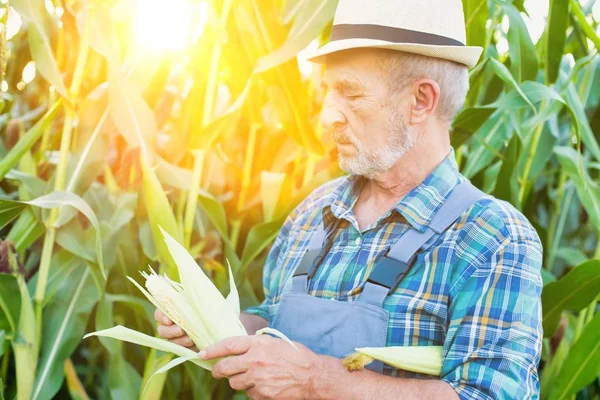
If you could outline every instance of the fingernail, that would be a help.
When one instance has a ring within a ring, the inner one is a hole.
[[[199,354],[200,358],[205,359],[206,357],[206,352],[205,350],[201,350]]]

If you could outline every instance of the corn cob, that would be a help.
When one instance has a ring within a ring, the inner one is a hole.
[[[442,346],[391,346],[385,347],[357,348],[355,353],[348,356],[343,360],[343,364],[348,371],[356,371],[364,369],[364,367],[375,360],[379,360],[391,366],[404,370],[439,376],[441,372],[442,362]]]

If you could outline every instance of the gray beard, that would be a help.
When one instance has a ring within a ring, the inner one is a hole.
[[[352,157],[345,157],[339,154],[339,162],[340,168],[348,174],[362,176],[369,179],[373,179],[379,174],[388,170],[405,154],[415,146],[416,142],[416,136],[406,123],[401,114],[394,111],[390,117],[390,132],[388,139],[383,147],[376,149],[367,149],[356,137],[340,134],[335,136],[336,140],[343,139],[352,143],[357,148],[357,154]]]

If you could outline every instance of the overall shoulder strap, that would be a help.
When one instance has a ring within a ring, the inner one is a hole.
[[[320,264],[320,260],[316,260],[324,257],[326,252],[322,251],[326,236],[326,232],[322,223],[321,223],[316,231],[312,233],[308,247],[293,275],[292,288],[292,292],[296,292],[307,293],[308,279],[314,275],[316,267]]]
[[[411,228],[396,242],[390,247],[389,251],[376,262],[368,278],[367,283],[359,299],[368,303],[381,305],[389,293],[393,292],[400,282],[410,269],[416,257],[417,252],[433,237],[442,233],[447,229],[468,209],[485,194],[474,186],[467,180],[457,185],[435,215],[426,230],[421,232]]]

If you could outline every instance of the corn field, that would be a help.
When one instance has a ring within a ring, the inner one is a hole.
[[[0,399],[136,399],[246,399],[196,365],[187,362],[153,379],[143,391],[150,374],[171,360],[171,355],[105,338],[82,339],[86,333],[122,324],[155,336],[154,308],[127,279],[152,266],[177,281],[177,270],[160,233],[159,225],[189,251],[224,294],[229,288],[227,261],[231,264],[243,309],[262,300],[262,266],[270,246],[288,213],[317,186],[340,175],[333,139],[325,134],[317,121],[324,96],[320,83],[324,67],[299,62],[299,51],[327,41],[337,0],[57,0],[1,0],[0,7],[2,76],[0,110]],[[469,45],[484,46],[484,56],[470,74],[471,87],[465,106],[453,122],[452,141],[462,173],[481,189],[516,206],[535,226],[544,244],[543,292],[544,342],[540,370],[542,399],[600,399],[600,247],[600,64],[599,7],[594,0],[463,0]],[[530,6],[549,10],[543,32],[533,36],[526,23]]]

